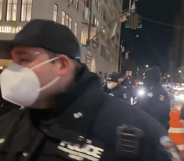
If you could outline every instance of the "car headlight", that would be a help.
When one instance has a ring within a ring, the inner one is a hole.
[[[184,95],[182,93],[180,96],[179,94],[179,99],[182,100],[184,100]]]
[[[145,91],[143,90],[139,90],[138,92],[139,93],[137,94],[141,96],[145,94]]]

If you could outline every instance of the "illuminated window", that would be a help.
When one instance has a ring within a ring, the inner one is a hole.
[[[63,10],[62,12],[62,19],[61,24],[64,25],[65,25],[65,22],[66,14]]]
[[[32,8],[32,0],[22,0],[22,4],[21,17],[21,21],[30,21],[31,20]]]
[[[95,18],[94,22],[95,20],[94,25],[97,27],[99,27],[99,23],[97,19]]]
[[[69,17],[69,25],[68,26],[71,31],[72,29],[72,19],[73,18]]]
[[[100,4],[99,0],[98,1],[98,5],[97,3],[98,11],[100,11]]]
[[[65,22],[65,24],[68,28],[69,24],[69,17],[66,13]]]
[[[76,37],[77,35],[78,25],[79,24],[75,22],[75,26],[74,33]]]
[[[7,11],[6,20],[9,21],[16,21],[17,7],[17,0],[8,0],[7,3]]]
[[[82,28],[81,30],[81,44],[86,44],[86,40],[87,40],[84,34],[84,32]]]
[[[0,0],[0,20],[2,20],[2,12],[3,0]]]
[[[73,0],[69,0],[70,4],[73,4]]]
[[[76,10],[80,9],[79,8],[79,0],[76,0]]]
[[[53,17],[53,21],[55,21],[56,23],[57,19],[58,7],[55,3],[54,6],[54,10]]]

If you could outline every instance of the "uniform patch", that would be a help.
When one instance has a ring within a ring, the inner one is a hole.
[[[127,98],[127,95],[125,94],[123,94],[123,98]]]
[[[174,143],[173,142],[168,136],[164,136],[160,138],[160,142],[162,146],[163,145],[167,151],[169,156],[170,157],[172,161],[182,161],[182,157],[181,154]]]
[[[114,94],[110,93],[109,94],[109,95],[114,96]]]
[[[104,150],[98,147],[94,146],[91,144],[85,144],[82,146],[79,144],[71,143],[66,141],[62,141],[58,147],[57,148],[63,152],[67,154],[68,158],[72,158],[74,160],[82,161],[82,160],[99,161],[101,158],[102,154],[104,151]],[[92,143],[91,141],[90,143]]]
[[[148,93],[147,96],[149,97],[153,97],[153,94],[152,93]]]
[[[133,105],[137,104],[137,100],[132,98],[131,96],[130,103],[131,101],[131,105]]]
[[[162,95],[160,95],[159,99],[161,100],[159,101],[164,101],[164,96]]]
[[[143,79],[147,78],[146,77],[145,73],[143,73]]]

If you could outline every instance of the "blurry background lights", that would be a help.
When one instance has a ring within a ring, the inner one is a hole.
[[[146,68],[149,68],[149,65],[145,65]]]

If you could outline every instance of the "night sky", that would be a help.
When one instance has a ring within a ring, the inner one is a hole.
[[[124,42],[124,46],[126,47],[126,50],[130,50],[130,54],[131,58],[141,65],[149,64],[151,66],[157,65],[161,68],[162,72],[167,72],[168,68],[169,56],[169,52],[174,39],[174,34],[175,28],[169,27],[162,25],[143,20],[142,21],[143,28],[141,29],[134,30],[122,28],[122,39],[125,40],[134,37],[138,34],[141,37],[136,39],[129,41]],[[174,20],[176,15],[180,10],[181,2],[181,0],[138,0],[137,5],[138,12],[141,16],[149,19],[166,23],[170,24],[174,24]],[[128,9],[128,0],[124,0],[124,9]]]

